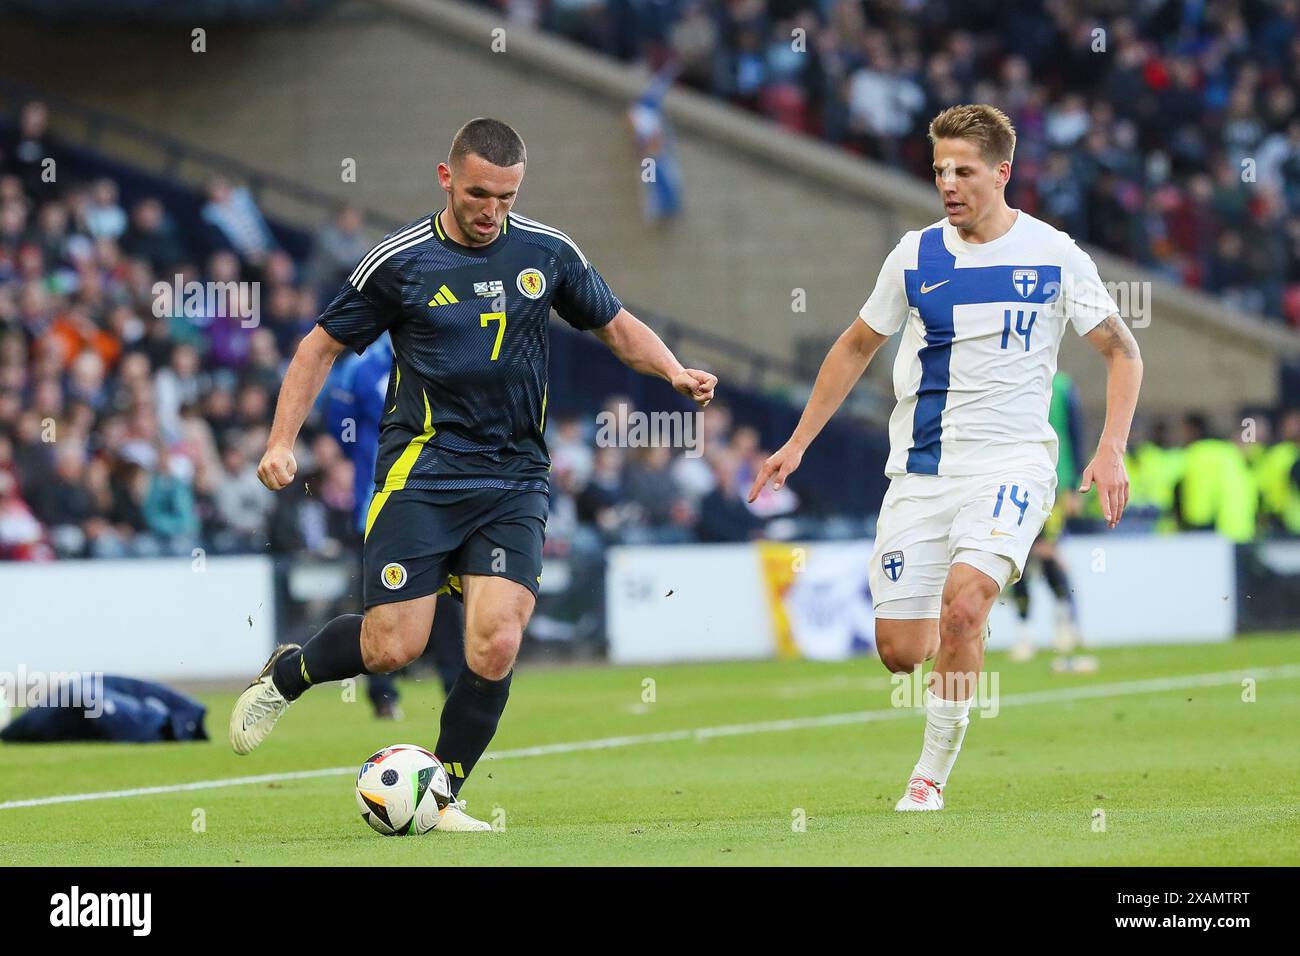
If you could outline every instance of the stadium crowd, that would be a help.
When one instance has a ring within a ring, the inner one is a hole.
[[[279,245],[248,191],[218,178],[209,183],[200,227],[181,229],[163,202],[147,196],[125,208],[111,178],[56,185],[43,181],[41,159],[58,149],[48,138],[46,110],[36,102],[25,108],[13,136],[0,141],[0,559],[21,560],[256,552],[331,556],[357,552],[352,463],[319,404],[303,430],[297,482],[278,494],[266,492],[256,475],[284,368],[320,308],[371,245],[357,209],[343,208],[317,232],[310,255],[298,262]],[[589,556],[611,542],[743,541],[757,536],[807,533],[794,490],[766,491],[752,507],[743,498],[766,453],[756,429],[734,422],[723,403],[703,412],[701,443],[693,449],[604,447],[597,441],[599,414],[557,414],[548,425],[554,480],[547,549],[554,555],[576,549]],[[1131,456],[1135,507],[1148,506],[1166,527],[1219,525],[1225,534],[1246,541],[1261,527],[1300,534],[1300,412],[1283,418],[1278,442],[1271,441],[1263,418],[1255,443],[1217,441],[1204,421],[1189,418],[1185,443],[1158,431]],[[241,296],[196,304],[174,291],[190,279],[237,283]],[[623,420],[634,410],[626,398],[610,396],[604,410]]]
[[[1116,0],[1021,2],[983,0],[475,0],[517,21],[538,25],[621,59],[675,71],[681,83],[765,115],[785,128],[818,137],[926,178],[931,176],[925,124],[941,109],[958,102],[991,102],[1005,109],[1019,132],[1009,203],[1062,227],[1078,240],[1106,248],[1179,282],[1218,294],[1240,308],[1300,325],[1300,4],[1295,0],[1155,0],[1137,5]]]

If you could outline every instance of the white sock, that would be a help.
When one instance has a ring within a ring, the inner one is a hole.
[[[1064,602],[1058,602],[1056,609],[1056,620],[1055,647],[1059,654],[1071,654],[1078,643],[1077,633],[1070,607]]]
[[[1017,626],[1017,633],[1020,646],[1028,647],[1034,647],[1036,643],[1034,639],[1034,633],[1030,626],[1028,621],[1024,619],[1019,619]]]
[[[911,776],[931,780],[941,788],[945,785],[958,754],[969,722],[968,714],[973,698],[960,701],[950,701],[935,695],[932,690],[926,689],[926,726],[922,751]]]

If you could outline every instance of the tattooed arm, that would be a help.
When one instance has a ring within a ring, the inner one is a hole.
[[[1083,473],[1080,492],[1087,492],[1095,483],[1101,501],[1103,514],[1109,528],[1114,528],[1121,517],[1129,498],[1129,483],[1124,464],[1124,455],[1141,384],[1143,365],[1136,340],[1118,315],[1111,315],[1088,333],[1086,337],[1104,358],[1107,368],[1106,420],[1095,455]]]

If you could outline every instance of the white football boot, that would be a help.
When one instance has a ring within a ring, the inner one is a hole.
[[[1053,671],[1059,673],[1094,673],[1098,670],[1099,662],[1095,656],[1075,653],[1083,647],[1082,637],[1067,607],[1058,605],[1056,632],[1054,643],[1058,655],[1052,666]]]
[[[1053,661],[1052,670],[1057,673],[1080,673],[1087,674],[1096,673],[1099,668],[1099,661],[1095,656],[1087,655],[1060,656]]]
[[[900,812],[911,811],[931,811],[942,810],[944,806],[941,788],[933,781],[920,777],[913,777],[909,782],[907,791],[896,805],[895,810]]]
[[[286,654],[301,647],[296,644],[287,644],[277,647],[257,677],[242,693],[232,709],[229,726],[230,743],[236,754],[246,755],[259,746],[269,734],[278,720],[288,708],[290,704],[275,686],[271,674],[276,662]]]
[[[465,812],[466,800],[454,800],[439,811],[439,820],[433,829],[440,832],[477,832],[490,831],[494,828],[490,823],[473,818]]]

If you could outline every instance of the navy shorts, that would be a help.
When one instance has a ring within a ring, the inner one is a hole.
[[[478,488],[450,490],[405,489],[376,495],[371,504],[363,553],[363,607],[410,600],[436,593],[459,594],[461,574],[493,575],[517,582],[537,594],[540,580],[543,542],[550,501],[546,492]]]

